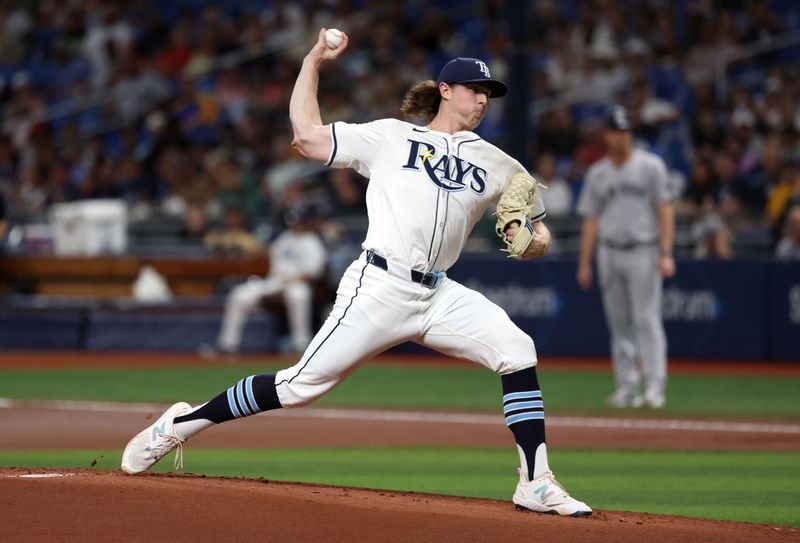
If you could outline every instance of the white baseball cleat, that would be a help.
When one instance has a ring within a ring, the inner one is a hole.
[[[174,449],[177,449],[174,465],[175,470],[182,466],[182,442],[177,436],[174,430],[174,419],[189,412],[192,408],[188,403],[179,402],[169,408],[150,426],[135,436],[127,445],[122,456],[121,469],[128,474],[137,474],[145,471]]]
[[[643,401],[645,405],[653,409],[660,409],[664,407],[666,402],[664,393],[660,391],[656,390],[649,390],[645,392]]]
[[[612,395],[607,398],[606,403],[608,406],[616,408],[625,408],[629,407],[638,408],[644,404],[644,400],[641,395],[621,389],[617,389]]]
[[[512,500],[518,509],[526,509],[532,511],[544,513],[556,513],[563,516],[581,517],[592,515],[592,509],[584,503],[572,498],[556,480],[552,472],[547,471],[543,476],[528,482],[525,476],[521,476]]]

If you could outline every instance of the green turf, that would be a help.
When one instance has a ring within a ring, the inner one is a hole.
[[[180,400],[202,402],[217,394],[247,374],[273,372],[281,367],[273,364],[231,365],[190,368],[27,370],[0,370],[0,397],[24,399],[60,399],[159,402],[165,403]],[[340,406],[497,411],[501,394],[500,381],[494,374],[481,368],[383,364],[366,365],[320,401],[317,405]],[[667,408],[659,412],[625,410],[624,414],[645,414],[649,416],[673,416],[677,415],[707,417],[793,419],[800,418],[800,381],[799,377],[675,375],[670,378]],[[598,414],[621,413],[604,406],[604,399],[613,387],[609,372],[589,371],[548,370],[539,370],[547,413],[585,413]]]
[[[569,492],[596,508],[656,513],[795,526],[800,526],[800,474],[795,453],[607,451],[561,449],[551,452],[551,465]],[[399,490],[407,490],[509,500],[516,481],[514,467],[519,460],[513,448],[362,448],[279,450],[224,450],[187,448],[185,452],[185,471],[210,475],[242,476]],[[30,452],[0,451],[0,466],[64,468],[73,467],[89,468],[94,460],[98,469],[117,469],[120,451],[42,451]],[[155,471],[169,471],[172,457],[157,465]]]

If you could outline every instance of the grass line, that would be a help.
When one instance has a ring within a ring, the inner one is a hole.
[[[200,368],[97,369],[39,370],[0,370],[0,397],[20,399],[61,399],[168,403],[179,400],[201,403],[247,375],[274,372],[281,367],[274,365],[232,365]],[[497,412],[501,395],[500,379],[482,368],[409,366],[382,364],[363,368],[316,403],[321,406],[398,408],[490,412]],[[670,378],[667,407],[659,413],[627,410],[626,415],[644,414],[667,417],[682,416],[708,418],[800,420],[800,377],[677,375]],[[608,372],[553,370],[542,369],[539,373],[548,413],[604,415],[621,413],[605,406],[604,400],[612,388],[612,378]]]

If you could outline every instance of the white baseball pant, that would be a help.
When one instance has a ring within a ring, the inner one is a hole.
[[[311,286],[303,281],[294,281],[272,276],[262,279],[252,279],[233,288],[227,297],[221,331],[217,342],[221,348],[231,351],[238,351],[242,339],[242,335],[248,316],[258,305],[263,297],[281,293],[286,309],[293,348],[298,352],[303,352],[312,337],[312,321],[313,317],[312,298],[313,294]]]
[[[354,371],[364,362],[392,346],[408,341],[419,343],[449,356],[467,359],[480,364],[501,375],[518,371],[536,365],[537,359],[533,340],[513,323],[504,310],[480,294],[448,278],[433,289],[410,281],[410,270],[389,260],[387,271],[367,262],[365,252],[347,268],[339,285],[333,310],[296,365],[278,372],[275,380],[278,397],[283,407],[294,407],[308,404],[330,390]]]

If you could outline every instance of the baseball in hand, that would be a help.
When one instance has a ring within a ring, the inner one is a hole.
[[[341,45],[343,39],[343,35],[341,31],[337,29],[328,29],[325,34],[325,38],[328,49],[334,49]]]

